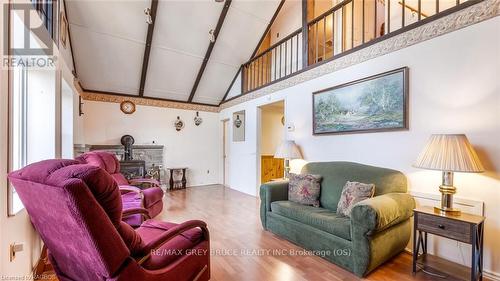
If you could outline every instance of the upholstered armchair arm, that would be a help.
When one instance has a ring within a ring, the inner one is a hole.
[[[138,262],[140,265],[150,258],[152,252],[158,249],[163,245],[177,236],[188,230],[195,228],[201,228],[203,233],[204,239],[209,241],[209,232],[206,223],[202,221],[198,220],[190,220],[176,226],[170,229],[161,235],[154,240],[148,243],[145,247],[148,251],[147,255],[139,259]]]
[[[119,189],[121,194],[129,193],[130,192],[141,193],[142,190],[139,188],[135,186],[129,185],[122,185],[118,187],[120,188]]]
[[[358,203],[351,209],[351,219],[353,227],[361,227],[367,235],[383,230],[406,220],[412,216],[415,205],[415,201],[411,195],[404,193],[389,193],[364,200]]]
[[[139,214],[143,216],[146,220],[151,218],[148,211],[146,209],[142,208],[130,208],[122,211],[122,218],[124,218],[130,216]]]
[[[266,228],[266,216],[267,212],[271,211],[271,203],[275,201],[279,201],[288,200],[288,183],[287,179],[282,181],[274,181],[266,183],[261,185],[260,190],[261,207],[260,210],[261,221],[264,228]]]
[[[129,182],[132,185],[138,186],[142,186],[147,184],[150,187],[159,187],[161,186],[159,182],[155,179],[139,178],[135,178],[137,179],[130,179]]]

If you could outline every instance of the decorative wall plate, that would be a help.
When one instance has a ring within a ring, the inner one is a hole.
[[[235,121],[234,119],[234,124],[236,128],[240,128],[240,127],[242,124],[242,120],[241,120],[239,115],[237,115]]]
[[[199,126],[203,121],[203,119],[199,116],[199,112],[196,112],[196,116],[194,118],[194,122],[196,126]]]
[[[177,119],[174,124],[176,130],[179,131],[183,129],[184,127],[184,122],[181,120],[179,116],[177,116]]]

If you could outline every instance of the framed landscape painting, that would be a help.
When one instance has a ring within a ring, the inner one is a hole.
[[[408,68],[404,67],[330,88],[313,93],[313,135],[328,134],[339,134],[373,132],[404,130],[408,130]]]

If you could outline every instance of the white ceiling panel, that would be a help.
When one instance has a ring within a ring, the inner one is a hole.
[[[274,14],[281,0],[233,0],[230,8],[236,9],[249,14],[259,19],[267,24],[270,20]],[[286,0],[289,1],[294,1],[292,0]]]
[[[144,9],[151,6],[151,0],[118,1],[116,0],[86,1],[78,0],[67,0],[66,5],[69,23],[90,29],[90,30],[122,38],[145,43],[148,25],[145,21]]]
[[[195,1],[160,1],[158,6],[157,19],[152,45],[168,49],[180,51],[180,52],[203,58],[209,45],[209,32],[211,28],[215,30],[218,19],[223,7],[223,3],[219,3],[212,0],[199,0]]]
[[[213,62],[209,62],[206,68],[203,76],[198,87],[194,100],[196,102],[211,104],[218,104],[225,93],[226,92],[236,73],[239,69],[239,66],[230,66],[223,64]]]
[[[129,94],[138,94],[142,64],[142,61],[145,45],[140,43],[92,32],[87,29],[76,26],[71,26],[71,32],[74,53],[78,76],[81,81],[84,88],[88,89]]]
[[[216,42],[208,64],[198,87],[194,100],[198,102],[217,104],[220,102],[241,65],[249,59],[257,45],[279,4],[280,0],[272,1],[263,1],[233,0],[223,25]]]
[[[87,0],[67,0],[68,18],[70,25],[77,73],[84,88],[88,89],[138,95],[146,37],[148,26],[145,21],[144,9],[151,6],[151,0],[133,0],[129,1],[117,0],[91,1]],[[213,0],[159,0],[144,94],[144,96],[187,101],[209,45],[209,30],[215,29],[224,5]],[[241,64],[249,59],[279,4],[280,0],[233,0],[227,14],[208,63],[194,97],[195,102],[218,104],[225,93]]]
[[[239,10],[230,8],[225,20],[224,24],[221,30],[210,59],[219,62],[229,64],[235,66],[240,65],[248,60],[259,41],[268,23],[265,22]],[[243,26],[246,28],[241,28]]]
[[[156,47],[153,47],[151,51],[145,90],[145,95],[150,96],[170,99],[187,100],[189,96],[198,72],[204,57],[195,57],[178,52]]]

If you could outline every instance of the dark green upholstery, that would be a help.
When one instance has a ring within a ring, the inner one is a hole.
[[[371,183],[375,184],[375,196],[391,192],[407,192],[407,182],[406,178],[401,172],[394,170],[349,162],[316,162],[306,164],[303,168],[301,173],[306,174],[315,174],[322,175],[320,203],[323,208],[327,208],[333,211],[336,211],[343,187],[347,181],[355,181],[365,183]]]
[[[311,226],[321,230],[340,237],[344,239],[351,240],[350,226],[351,222],[349,218],[339,215],[327,209],[310,206],[306,206],[301,204],[289,201],[277,201],[270,204],[272,212]]]
[[[406,177],[400,172],[393,170],[348,162],[326,162],[324,163],[310,163],[303,167],[302,173],[320,174],[323,178],[321,192],[321,208],[306,206],[288,201],[288,182],[284,181],[263,184],[260,189],[261,205],[261,220],[264,228],[310,250],[329,252],[323,257],[354,273],[359,276],[364,276],[381,264],[405,249],[410,237],[410,219],[415,204],[413,198],[408,194]],[[350,218],[337,215],[335,211],[339,200],[342,189],[346,181],[356,181],[376,184],[375,197],[359,202],[353,207]]]

